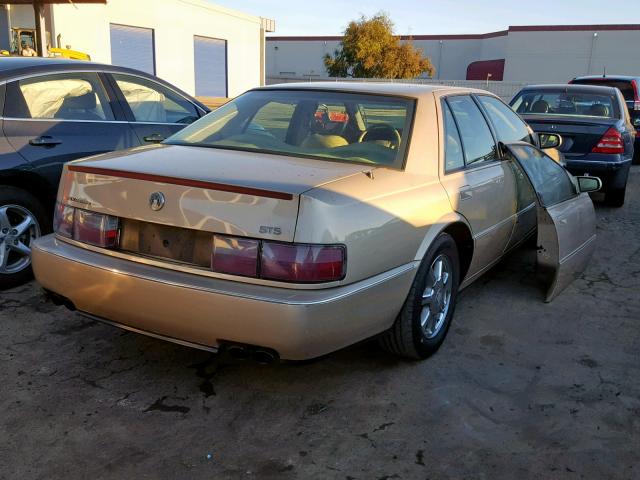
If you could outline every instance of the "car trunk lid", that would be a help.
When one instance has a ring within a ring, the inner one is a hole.
[[[146,243],[157,242],[175,245],[180,236],[176,230],[144,227],[144,224],[162,225],[195,231],[287,241],[293,241],[300,195],[311,188],[361,172],[364,167],[357,165],[264,154],[194,147],[160,145],[104,155],[68,164],[65,182],[69,183],[65,190],[69,205],[120,217],[127,220],[129,231],[134,227],[147,238]]]
[[[538,133],[558,134],[562,137],[563,142],[559,149],[567,157],[587,155],[596,146],[606,131],[617,123],[617,119],[600,117],[596,118],[590,117],[556,116],[547,116],[523,115],[524,118],[534,131]]]

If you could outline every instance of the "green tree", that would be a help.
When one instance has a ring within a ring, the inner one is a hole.
[[[429,58],[423,56],[423,50],[415,47],[410,41],[402,41],[393,32],[393,23],[385,13],[379,13],[370,18],[363,16],[357,21],[351,21],[345,31],[344,36],[339,48],[334,51],[333,55],[327,54],[324,58],[324,64],[330,77],[379,78],[403,79],[415,78],[425,73],[429,76],[433,76],[435,70]]]

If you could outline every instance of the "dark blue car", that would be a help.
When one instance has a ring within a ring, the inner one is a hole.
[[[207,107],[175,87],[157,78],[135,70],[101,64],[57,59],[0,57],[0,201],[0,289],[16,285],[30,278],[30,245],[35,238],[50,231],[53,207],[63,163],[71,160],[100,153],[159,142],[207,113]]]
[[[559,134],[562,138],[562,143],[558,148],[563,155],[566,168],[575,176],[592,175],[602,179],[606,202],[611,206],[618,207],[624,204],[627,182],[634,151],[634,143],[636,132],[619,88],[600,86],[574,85],[538,85],[525,87],[510,102],[511,107],[539,134]]]
[[[624,98],[632,123],[636,130],[636,138],[634,148],[634,158],[633,163],[640,164],[640,77],[627,76],[621,75],[604,75],[600,76],[583,76],[574,78],[569,82],[570,84],[589,85],[606,86],[618,88],[621,92]]]

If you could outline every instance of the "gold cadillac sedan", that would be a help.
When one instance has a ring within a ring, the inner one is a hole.
[[[437,350],[449,330],[458,293],[530,236],[537,235],[539,269],[548,281],[547,302],[557,295],[588,262],[595,244],[595,214],[588,192],[598,189],[601,181],[592,177],[573,177],[538,148],[539,140],[529,127],[497,97],[485,91],[445,87],[364,83],[304,83],[253,89],[159,144],[67,163],[60,186],[53,234],[37,240],[33,248],[33,267],[37,279],[55,300],[83,314],[130,330],[206,350],[232,349],[295,360],[317,357],[376,335],[386,349],[409,358],[423,359]],[[558,146],[560,137],[545,139],[546,146]]]

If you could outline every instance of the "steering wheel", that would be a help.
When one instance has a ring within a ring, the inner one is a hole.
[[[358,143],[374,141],[387,141],[390,143],[389,148],[393,149],[398,148],[401,142],[401,136],[398,130],[387,124],[374,124],[361,133],[358,139]]]

